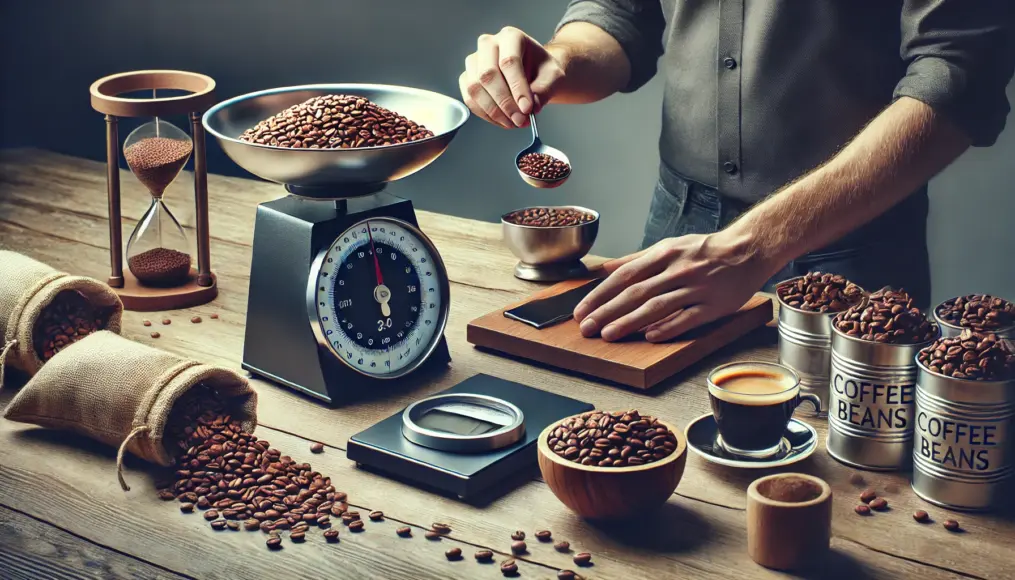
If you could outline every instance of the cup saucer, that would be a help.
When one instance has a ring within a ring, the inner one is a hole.
[[[751,458],[732,455],[720,446],[718,428],[713,416],[709,413],[695,419],[685,428],[685,436],[689,450],[711,462],[732,467],[758,469],[788,466],[807,458],[816,450],[818,441],[817,433],[813,427],[795,418],[791,419],[784,434],[784,441],[788,442],[788,450],[773,457],[765,458]]]

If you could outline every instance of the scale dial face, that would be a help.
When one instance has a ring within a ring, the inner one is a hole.
[[[314,300],[311,321],[319,341],[327,344],[334,355],[354,370],[370,377],[388,379],[403,376],[418,368],[433,352],[442,337],[448,316],[449,286],[446,270],[432,242],[416,228],[400,220],[380,217],[361,221],[340,234],[326,251],[317,259],[311,272],[310,293]]]

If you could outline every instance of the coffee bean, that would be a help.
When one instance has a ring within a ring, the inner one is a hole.
[[[160,338],[160,333],[156,331],[154,331],[150,333],[150,337],[154,339]]]
[[[194,323],[200,323],[202,322],[202,318],[199,316],[194,316],[191,318],[191,322]]]
[[[317,442],[311,443],[310,449],[312,453],[320,453],[324,452],[325,447],[323,443]]]
[[[847,335],[861,340],[894,344],[918,344],[933,340],[939,331],[915,305],[913,299],[903,290],[896,290],[885,288],[867,296],[847,310],[838,314],[832,321],[835,328]]]
[[[325,515],[321,515],[315,518],[315,522],[319,527],[323,528],[330,527],[331,523],[329,516]],[[306,514],[312,516],[316,514],[314,514]]]
[[[348,527],[350,531],[356,532],[360,532],[364,530],[364,522],[361,520],[356,520],[349,523]]]
[[[150,327],[152,324],[150,320],[144,319],[142,322],[143,326],[148,327]]]
[[[226,524],[229,529],[234,531],[238,531],[240,528],[240,523],[236,521],[227,521]]]
[[[459,547],[454,547],[444,552],[447,559],[452,561],[461,559],[462,555],[462,551]]]
[[[291,541],[298,543],[302,543],[305,539],[305,533],[302,531],[294,531],[290,533],[290,537]]]
[[[475,552],[474,557],[477,561],[482,562],[490,562],[493,560],[494,554],[491,550],[482,550]]]
[[[965,329],[958,337],[940,338],[919,352],[917,359],[922,366],[931,372],[960,379],[979,381],[1005,381],[1015,378],[1015,352],[1009,342],[992,333],[983,333]]]
[[[325,531],[323,535],[326,541],[333,543],[339,541],[339,529],[330,529]]]
[[[516,541],[520,541],[525,539],[526,535],[524,531],[518,530],[511,534],[511,539]]]
[[[949,531],[955,532],[960,530],[960,526],[959,522],[953,519],[948,519],[943,522],[943,526]]]
[[[559,552],[566,552],[570,551],[570,546],[569,542],[565,541],[560,541],[554,545],[555,550]]]
[[[227,524],[226,520],[219,519],[210,522],[211,527],[216,531],[220,531],[225,529]]]
[[[275,527],[272,521],[262,521],[259,527],[264,532],[269,532],[274,531]]]
[[[876,498],[867,504],[872,510],[882,511],[888,508],[888,502],[883,498]]]
[[[34,324],[32,339],[36,354],[42,362],[46,362],[63,349],[88,335],[106,327],[114,308],[95,306],[82,294],[75,290],[65,290],[58,293],[40,312]]]
[[[570,570],[560,570],[557,574],[557,580],[575,580],[580,578],[576,573]]]
[[[511,544],[511,549],[513,553],[517,555],[524,554],[527,550],[527,544],[523,541],[516,541]]]
[[[655,418],[641,414],[636,410],[608,413],[597,411],[589,412],[567,419],[556,426],[549,435],[559,443],[550,446],[556,454],[571,461],[607,467],[620,467],[646,464],[661,460],[671,455],[677,447],[677,436]],[[560,441],[564,441],[569,447],[564,448]]]
[[[219,513],[215,510],[213,509],[204,513],[204,518],[209,521],[217,519],[219,517]]]
[[[270,536],[266,541],[267,547],[272,550],[278,550],[282,549],[282,541],[280,537],[276,536]]]
[[[433,530],[427,530],[424,535],[426,539],[431,540],[441,540],[441,534]]]
[[[805,275],[794,280],[789,280],[779,284],[776,289],[778,296],[783,303],[797,309],[809,312],[840,312],[859,302],[863,295],[863,291],[857,286],[842,276],[818,272],[810,272]]]
[[[857,473],[852,473],[849,479],[850,483],[854,485],[861,485],[865,482],[864,478],[861,474]]]
[[[567,176],[571,170],[570,165],[563,161],[547,154],[533,152],[522,156],[518,161],[518,167],[524,174],[537,179],[549,181],[555,181]]]
[[[918,522],[923,523],[927,522],[930,518],[928,513],[923,510],[917,510],[913,515],[914,520]]]
[[[176,499],[175,495],[172,491],[166,490],[161,490],[157,493],[160,500],[167,501],[172,501]]]
[[[162,324],[165,325],[170,325],[171,323],[171,319],[167,318],[166,318],[162,320]]]
[[[368,516],[370,520],[375,521],[380,521],[384,519],[384,515],[382,511],[372,511]]]
[[[860,500],[865,503],[868,503],[877,497],[876,490],[868,488],[862,492],[860,496]]]
[[[870,515],[871,511],[868,505],[864,504],[858,504],[853,510],[858,514],[863,516]]]
[[[535,533],[535,537],[542,542],[550,542],[552,539],[552,533],[548,530],[540,530]]]
[[[452,529],[449,524],[437,522],[432,524],[432,530],[433,530],[440,534],[445,535],[451,533]]]
[[[244,529],[248,531],[254,531],[258,530],[261,524],[259,520],[251,518],[244,521]]]
[[[587,552],[581,552],[583,553],[576,554],[573,558],[574,563],[579,566],[586,566],[590,565],[592,559],[592,555]]]
[[[211,319],[218,319],[219,317],[220,316],[216,313],[212,313],[210,316]]]
[[[951,299],[944,302],[936,309],[938,317],[951,324],[978,331],[990,331],[1015,326],[1015,303],[995,296],[972,294]]]
[[[407,526],[403,526],[396,529],[396,534],[402,537],[411,537],[412,533],[411,528]]]
[[[597,217],[590,213],[571,208],[538,207],[515,211],[505,216],[503,220],[511,224],[535,227],[571,227],[594,221]]]
[[[194,511],[194,507],[195,507],[193,503],[188,502],[186,503],[181,503],[180,508],[181,512],[188,513],[190,513]]]
[[[514,560],[509,559],[505,561],[500,565],[500,569],[503,575],[508,576],[516,574],[518,571],[518,566]]]

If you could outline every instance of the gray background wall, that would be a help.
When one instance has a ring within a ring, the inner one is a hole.
[[[109,73],[148,68],[175,68],[206,73],[217,79],[221,99],[269,87],[318,82],[379,82],[418,86],[458,97],[457,78],[478,34],[514,25],[545,41],[567,3],[561,0],[1,0],[0,13],[6,32],[0,36],[2,146],[32,145],[100,160],[104,154],[104,125],[100,116],[89,108],[87,88],[92,81]],[[656,81],[637,93],[582,107],[550,106],[540,118],[543,139],[569,153],[577,171],[564,187],[548,191],[530,189],[517,178],[512,163],[514,154],[528,142],[528,130],[506,131],[475,120],[468,123],[447,153],[429,168],[389,189],[412,199],[419,208],[492,221],[505,211],[530,204],[581,203],[603,213],[602,231],[593,252],[617,256],[637,249],[656,174],[661,84]],[[996,293],[1015,299],[1015,274],[1012,253],[1015,248],[1015,129],[1008,129],[994,148],[970,151],[932,183],[930,239],[935,300],[975,291]],[[212,144],[209,161],[213,173],[243,174]],[[171,206],[186,207],[186,200],[170,201]],[[1009,98],[1015,101],[1015,84],[1009,87]]]

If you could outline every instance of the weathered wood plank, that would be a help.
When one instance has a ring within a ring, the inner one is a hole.
[[[116,552],[82,539],[60,529],[13,510],[0,506],[0,577],[7,580],[84,579],[107,580],[113,578],[131,578],[139,580],[156,579],[181,579],[185,577],[149,564],[139,559]]]

